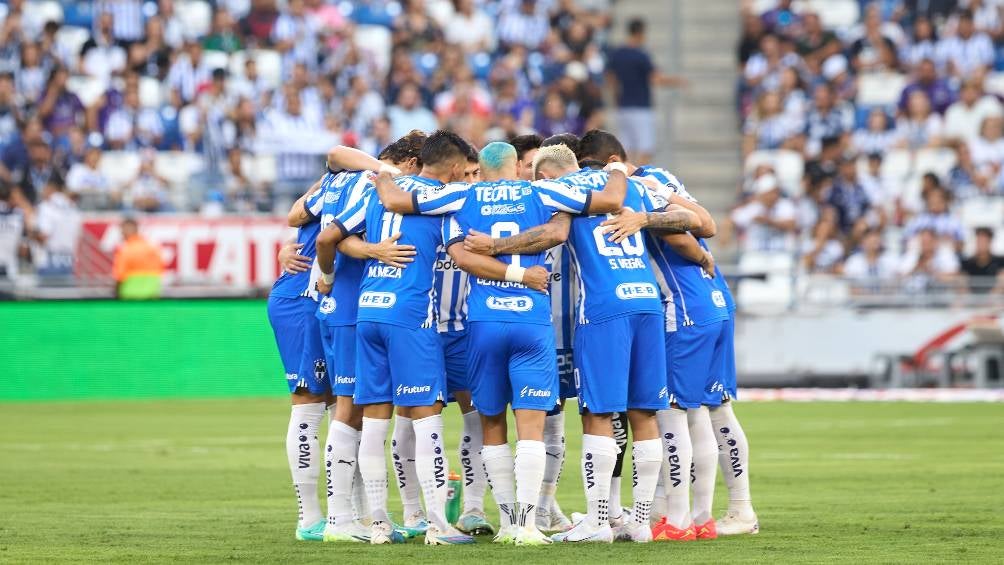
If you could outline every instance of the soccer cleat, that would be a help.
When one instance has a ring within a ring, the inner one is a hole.
[[[588,520],[584,519],[575,523],[572,528],[566,532],[555,534],[550,538],[555,542],[578,543],[612,543],[614,539],[612,530],[608,523],[600,527],[592,526]]]
[[[717,533],[722,536],[746,534],[757,534],[759,530],[758,520],[754,512],[750,517],[743,517],[737,512],[729,511],[724,517],[717,521],[716,525]]]
[[[407,538],[412,538],[425,534],[428,528],[428,523],[425,515],[423,511],[419,510],[406,518],[403,525],[394,524],[394,529],[398,531]]]
[[[514,525],[502,525],[493,539],[493,543],[504,544],[514,544],[518,533],[519,533],[518,528]]]
[[[707,539],[715,539],[718,537],[715,520],[711,517],[708,521],[702,524],[697,524],[694,526],[696,531],[696,537],[698,540]]]
[[[459,518],[456,524],[456,528],[461,532],[472,536],[481,535],[491,535],[495,534],[495,528],[487,520],[482,511],[472,511],[464,514]]]
[[[609,516],[609,521],[611,528],[616,528],[630,521],[631,513],[631,509],[623,508],[621,514],[615,518]],[[586,513],[572,512],[571,522],[578,523],[586,519],[587,515]]]
[[[573,524],[569,518],[564,514],[556,501],[554,501],[550,510],[550,515],[551,521],[549,531],[564,532],[571,528]]]
[[[322,520],[314,524],[306,527],[297,527],[295,534],[295,538],[300,541],[323,541],[326,520]]]
[[[515,538],[515,545],[520,546],[525,546],[548,545],[553,543],[551,539],[534,526],[525,526],[517,530]]]
[[[323,533],[323,542],[370,543],[371,529],[357,521],[341,526],[327,525]]]
[[[653,536],[651,527],[646,524],[638,524],[632,520],[618,527],[613,529],[615,540],[620,541],[629,541],[639,543],[646,543],[652,541]]]
[[[652,537],[653,541],[695,541],[697,538],[696,531],[692,523],[686,528],[678,528],[668,523],[667,519],[664,517],[652,527]]]
[[[430,524],[425,534],[425,545],[459,545],[474,544],[476,540],[471,536],[460,532],[452,527],[442,531],[434,524]]]
[[[406,538],[402,533],[394,529],[390,523],[381,521],[376,521],[372,523],[370,530],[370,543],[375,545],[404,543]]]

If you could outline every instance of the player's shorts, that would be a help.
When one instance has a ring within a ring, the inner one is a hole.
[[[323,347],[320,342],[319,329],[314,314],[318,304],[307,297],[269,297],[267,305],[268,318],[273,330],[290,393],[294,392],[299,388],[305,388],[314,394],[326,394],[329,387],[323,351]]]
[[[470,386],[468,379],[468,329],[458,331],[447,331],[439,334],[442,341],[446,374],[447,390],[451,398],[456,391],[470,391]]]
[[[577,394],[574,375],[574,363],[572,349],[557,349],[556,354],[560,396],[561,399],[576,398]]]
[[[321,335],[332,393],[337,396],[353,396],[356,377],[356,329],[354,325],[336,326],[330,326],[321,321]]]
[[[624,411],[628,409],[659,410],[668,408],[665,367],[664,318],[663,314],[639,313],[595,323],[590,323],[577,326],[574,341],[574,370],[580,410],[600,414]]]
[[[356,326],[356,379],[354,395],[354,403],[358,405],[392,403],[397,406],[431,406],[437,401],[447,402],[444,360],[441,340],[435,328],[407,328],[379,322],[361,321]]]
[[[555,348],[553,327],[545,325],[496,322],[470,322],[469,327],[469,366],[471,374],[475,376],[472,382],[472,402],[479,412],[490,417],[502,413],[509,403],[513,409],[525,409],[549,411],[557,404],[559,392],[557,370],[554,354]]]
[[[723,334],[724,344],[721,358],[722,360],[720,372],[716,375],[716,380],[723,386],[724,390],[719,394],[722,402],[737,398],[737,383],[735,353],[735,323],[734,314],[725,322],[724,335]]]
[[[656,129],[658,121],[652,108],[636,107],[628,107],[617,110],[617,118],[619,126],[617,133],[618,137],[622,142],[625,151],[650,154],[654,153],[656,148]]]
[[[667,381],[670,392],[670,400],[683,408],[697,408],[702,405],[711,406],[720,406],[725,388],[718,378],[723,362],[722,358],[725,348],[726,321],[717,321],[706,325],[678,326],[677,331],[666,333]]]

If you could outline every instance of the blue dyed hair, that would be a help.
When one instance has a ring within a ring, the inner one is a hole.
[[[496,170],[500,169],[510,160],[515,163],[517,159],[517,153],[515,147],[509,143],[501,142],[492,142],[485,146],[479,153],[479,164],[483,169]]]

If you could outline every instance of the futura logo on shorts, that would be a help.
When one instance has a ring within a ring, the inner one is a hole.
[[[534,397],[547,398],[551,396],[551,390],[538,389],[532,388],[528,386],[524,386],[520,392],[520,398],[529,397]]]
[[[431,385],[417,386],[406,386],[402,384],[397,387],[396,391],[396,395],[399,396],[407,394],[415,394],[426,393],[431,391]]]

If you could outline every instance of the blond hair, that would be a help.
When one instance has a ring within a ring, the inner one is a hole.
[[[538,178],[541,167],[546,165],[564,171],[569,169],[574,170],[578,168],[578,162],[574,153],[569,147],[563,144],[540,147],[533,159],[532,167],[534,178]]]

